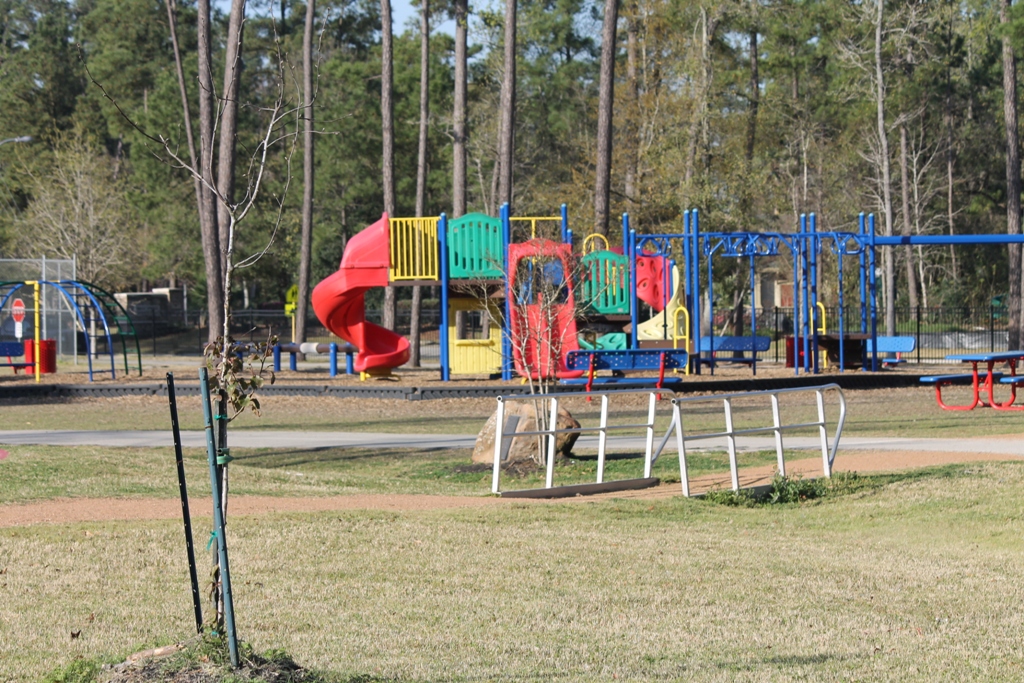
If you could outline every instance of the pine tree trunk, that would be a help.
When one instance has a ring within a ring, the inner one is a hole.
[[[175,60],[176,74],[183,111],[183,120],[186,136],[190,165],[193,170],[193,182],[197,205],[197,212],[200,223],[201,240],[205,255],[207,243],[211,236],[216,235],[216,228],[208,223],[208,216],[204,210],[205,194],[203,184],[200,176],[201,168],[195,142],[187,86],[182,63],[180,45],[177,35],[177,4],[175,0],[169,0],[166,4],[170,37]],[[214,242],[210,254],[217,254],[219,250]],[[175,275],[172,271],[171,277],[172,281],[171,287],[175,287]],[[219,265],[219,256],[215,262]]]
[[[316,0],[307,0],[303,42],[303,112],[304,118],[303,141],[304,150],[303,169],[303,195],[298,293],[295,315],[296,343],[305,342],[305,336],[310,289],[314,188],[314,116],[313,103],[315,95],[313,88],[313,46],[315,26]]]
[[[416,202],[416,217],[425,216],[427,168],[427,141],[429,110],[429,0],[421,0],[421,59],[420,82],[420,110]],[[421,338],[420,318],[422,299],[422,289],[418,285],[413,287],[411,307],[410,330],[411,351],[410,366],[420,367],[420,346]]]
[[[946,158],[947,184],[947,217],[948,231],[951,236],[955,234],[954,187],[954,157],[955,149],[954,145],[953,114],[952,109],[953,103],[952,62],[954,58],[952,53],[954,22],[957,10],[952,4],[947,27],[947,44],[949,51],[946,56],[946,82],[944,102],[944,124],[947,135]],[[959,278],[958,265],[955,245],[950,245],[951,267],[954,281]],[[922,279],[922,292],[925,285]]]
[[[906,125],[903,121],[900,125],[900,144],[901,182],[903,221],[901,234],[905,236],[911,236],[910,186],[908,170],[908,146]],[[911,309],[915,310],[919,304],[916,278],[913,260],[913,249],[908,243],[905,247],[905,264],[908,294],[908,302]]]
[[[243,35],[243,25],[246,6],[246,0],[232,0],[229,18],[225,58],[225,69],[222,93],[222,108],[219,126],[220,130],[218,163],[217,186],[221,199],[218,203],[218,223],[220,234],[220,245],[222,256],[222,269],[226,271],[228,258],[227,251],[230,240],[228,232],[231,226],[231,205],[234,201],[235,168],[238,120],[238,93],[242,64],[241,55]]]
[[[876,0],[877,6],[874,53],[875,63],[877,129],[879,140],[879,160],[881,175],[883,210],[885,222],[885,236],[893,236],[893,212],[891,190],[890,160],[885,121],[885,89],[882,68],[882,54],[883,10],[884,4],[883,0]],[[883,251],[885,309],[885,336],[895,336],[895,270],[892,249],[888,248]]]
[[[503,76],[500,99],[501,119],[499,154],[498,205],[506,203],[512,206],[513,188],[515,110],[516,100],[515,94],[516,86],[516,24],[517,0],[506,0],[505,7],[504,48]]]
[[[454,7],[456,27],[455,34],[455,69],[453,131],[453,217],[460,217],[466,213],[467,171],[467,155],[466,151],[467,135],[466,117],[467,105],[467,54],[468,4],[467,0],[455,0]]]
[[[203,180],[202,195],[199,205],[207,288],[208,341],[214,342],[220,334],[223,324],[222,267],[216,199],[210,188],[217,187],[213,169],[215,120],[217,112],[212,74],[211,17],[209,0],[198,0],[197,45],[198,58],[200,147],[200,174]]]
[[[626,127],[627,141],[626,165],[624,183],[624,193],[628,201],[630,210],[637,199],[637,184],[638,180],[640,113],[639,103],[638,50],[637,28],[638,12],[637,2],[633,0],[627,6],[626,18],[627,44],[627,89],[628,97],[627,110],[629,114]]]
[[[747,172],[751,172],[755,149],[759,103],[759,66],[758,43],[758,33],[756,29],[751,29],[748,37],[750,68],[749,103],[746,148],[746,164]]]
[[[393,61],[391,0],[381,0],[381,14],[382,26],[381,30],[382,66],[381,91],[382,147],[383,194],[385,211],[391,219],[395,215],[394,155],[393,140],[394,133],[393,116]],[[394,331],[396,324],[396,294],[394,286],[387,286],[385,292],[382,315],[382,325]]]
[[[618,0],[606,0],[604,10],[599,88],[599,104],[597,128],[597,149],[595,191],[595,215],[594,232],[603,235],[608,235],[612,149],[614,90],[614,68],[617,49],[617,22]]]
[[[1018,129],[1016,60],[1011,37],[1005,34],[1002,39],[1003,85],[1003,102],[1006,137],[1006,181],[1007,233],[1012,235],[1021,234],[1020,202],[1021,180]],[[1009,249],[1008,333],[1010,350],[1019,348],[1021,340],[1021,247],[1017,244],[1010,244]],[[1006,25],[1010,20],[1011,0],[1002,0],[1000,8],[1000,23]]]

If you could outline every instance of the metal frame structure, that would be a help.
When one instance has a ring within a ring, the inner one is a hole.
[[[769,433],[774,435],[779,475],[786,476],[784,451],[783,432],[803,429],[816,428],[819,433],[824,477],[831,477],[832,470],[846,417],[846,400],[841,388],[836,383],[826,385],[709,396],[684,397],[672,399],[673,409],[673,422],[669,429],[676,428],[678,454],[683,495],[690,496],[686,452],[686,442],[720,438],[725,438],[730,461],[731,482],[733,491],[739,491],[738,467],[735,437]],[[682,406],[697,403],[717,402],[722,400],[726,427],[725,431],[702,433],[687,435],[683,426]],[[770,426],[736,429],[733,424],[732,401],[738,398],[751,398],[758,396],[770,396],[774,424]],[[818,421],[787,424],[782,423],[779,395],[804,393],[815,392]],[[825,411],[824,393],[828,391],[834,391],[838,394],[840,412],[831,446],[829,446]]]
[[[683,496],[690,497],[686,443],[724,437],[729,456],[732,490],[739,491],[737,437],[770,433],[774,435],[778,472],[785,477],[786,471],[783,433],[804,429],[816,429],[819,437],[824,477],[831,475],[847,413],[845,396],[839,385],[832,383],[818,386],[689,397],[671,398],[672,417],[669,426],[659,443],[655,445],[655,424],[660,391],[644,389],[596,391],[586,393],[587,398],[600,397],[601,405],[598,426],[559,429],[557,425],[559,400],[570,397],[579,398],[580,394],[567,392],[538,395],[499,396],[496,417],[491,493],[500,494],[501,455],[506,441],[521,437],[546,437],[546,465],[545,490],[554,488],[554,454],[558,434],[598,433],[598,452],[596,484],[603,484],[609,432],[643,429],[645,434],[644,479],[651,478],[653,466],[675,434]],[[505,405],[514,401],[548,402],[549,428],[510,433],[505,432]],[[724,407],[725,431],[687,434],[684,426],[683,406],[700,403],[720,402]],[[765,396],[770,399],[773,419],[769,426],[736,429],[733,420],[733,400],[747,399]],[[648,398],[647,421],[642,423],[609,424],[609,403],[612,396],[646,394]],[[818,419],[810,422],[783,423],[779,395],[814,393]],[[839,414],[831,446],[829,442],[824,397],[826,392],[835,392],[838,396]]]
[[[76,301],[76,296],[66,288],[73,285],[80,288],[96,311],[103,326],[106,338],[111,367],[111,377],[116,379],[116,372],[114,352],[114,346],[108,323],[102,307],[96,298],[85,285],[76,281],[64,281],[56,282],[39,280],[38,285],[53,287],[63,294],[72,307],[85,334],[86,354],[88,362],[89,381],[93,381],[92,349],[89,344],[88,328],[85,317],[81,308]],[[4,282],[0,284],[0,289],[10,286],[11,290],[0,300],[0,311],[4,307],[9,299],[22,288],[29,285],[25,282]]]
[[[558,434],[581,434],[595,432],[599,434],[596,484],[603,484],[608,431],[645,429],[646,443],[644,477],[649,479],[653,463],[656,459],[653,448],[655,431],[654,427],[658,397],[662,391],[654,389],[626,389],[588,392],[587,397],[601,397],[601,414],[598,426],[561,429],[556,428],[560,400],[566,398],[578,398],[582,395],[577,392],[562,392],[533,395],[505,395],[497,397],[498,407],[496,417],[494,459],[492,478],[492,493],[500,493],[501,455],[505,441],[521,437],[546,436],[547,453],[553,456]],[[539,402],[548,401],[549,428],[505,434],[505,406],[507,402]],[[608,424],[609,398],[614,396],[644,394],[649,396],[647,422],[616,425]],[[555,457],[547,457],[546,462],[546,489],[553,488],[554,466]],[[666,443],[662,442],[659,453]]]

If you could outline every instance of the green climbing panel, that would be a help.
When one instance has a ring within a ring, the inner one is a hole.
[[[581,301],[589,311],[605,315],[628,314],[630,310],[629,269],[628,257],[608,251],[597,251],[584,256],[581,260],[584,278]]]
[[[593,342],[587,340],[585,335],[580,335],[578,342],[581,349],[588,350],[627,350],[627,337],[625,333],[609,333],[593,339]]]
[[[448,274],[450,279],[499,279],[503,277],[503,257],[501,219],[478,213],[471,213],[450,221],[448,225],[447,241],[449,264]]]

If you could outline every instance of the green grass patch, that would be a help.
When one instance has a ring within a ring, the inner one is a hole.
[[[230,491],[237,495],[322,496],[356,493],[391,493],[447,495],[488,495],[491,487],[492,467],[472,464],[468,449],[417,450],[352,447],[312,449],[232,449],[235,459],[230,466]],[[179,496],[173,448],[110,448],[104,447],[8,446],[9,457],[0,462],[0,504],[63,498],[173,498]],[[555,485],[596,482],[597,457],[585,455],[556,462]],[[185,449],[184,462],[191,497],[209,495],[209,473],[205,450]],[[643,453],[627,453],[608,459],[605,468],[605,481],[643,477]],[[728,457],[724,452],[690,452],[688,464],[690,476],[729,471]],[[545,472],[538,467],[502,474],[502,489],[543,487]],[[679,483],[678,457],[674,453],[662,455],[653,466],[653,475],[669,483]],[[740,467],[775,463],[774,451],[739,453]]]

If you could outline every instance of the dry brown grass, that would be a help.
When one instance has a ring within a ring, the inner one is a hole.
[[[1019,499],[1024,467],[1015,463],[956,467],[841,498],[795,507],[729,508],[695,500],[625,501],[407,513],[358,512],[234,517],[229,528],[240,635],[259,649],[283,646],[303,665],[403,681],[548,680],[1016,680],[1024,675],[1021,649],[1024,548]],[[190,615],[180,524],[151,522],[24,527],[0,531],[0,680],[29,680],[78,656],[118,655],[188,634]]]

